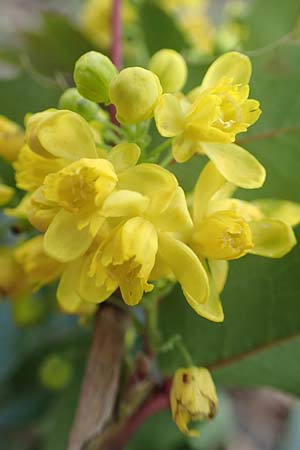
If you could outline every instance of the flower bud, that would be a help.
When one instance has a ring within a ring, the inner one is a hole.
[[[123,70],[117,75],[115,76],[110,85],[109,94],[111,102],[116,106],[117,112],[117,119],[122,123],[129,124],[133,124],[141,122],[150,118],[152,115],[158,99],[162,93],[162,89],[158,77],[151,71],[138,67],[131,67]]]
[[[160,81],[164,93],[171,93],[176,92],[181,90],[184,85],[186,81],[187,75],[187,67],[184,59],[179,53],[174,50],[168,49],[162,49],[154,54],[151,58],[149,64],[149,69],[157,75]]]
[[[253,247],[251,230],[248,224],[243,218],[232,211],[219,211],[205,218],[197,228],[197,229],[193,237],[193,245],[196,251],[207,258],[225,260],[235,259],[244,255]]]
[[[92,102],[93,101],[88,100],[81,96],[76,88],[70,88],[65,91],[60,98],[59,103],[59,108],[69,110],[78,113],[88,121],[93,120],[97,115],[99,108],[96,103]]]
[[[24,133],[21,127],[20,128],[17,124],[3,116],[0,116],[0,155],[7,160],[11,162],[15,161],[22,146],[24,141]]]
[[[108,57],[98,52],[90,51],[81,56],[77,61],[75,65],[74,78],[76,86],[80,94],[87,99],[98,103],[109,103],[109,97],[108,93],[109,89],[109,85],[112,79],[117,73],[117,69]]]
[[[196,430],[188,430],[188,422],[208,419],[212,419],[216,415],[218,404],[218,400],[214,383],[208,370],[202,367],[179,368],[175,373],[172,384],[170,395],[171,410],[173,419],[176,423],[181,432],[189,436],[195,436],[199,434]]]
[[[41,384],[51,390],[60,390],[69,384],[72,376],[72,366],[68,360],[57,354],[53,354],[45,358],[42,363],[40,369],[39,375]]]

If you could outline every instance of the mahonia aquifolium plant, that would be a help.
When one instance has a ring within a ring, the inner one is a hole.
[[[17,187],[27,192],[17,207],[5,211],[12,216],[26,218],[40,234],[12,249],[4,249],[0,255],[9,259],[4,279],[0,279],[2,290],[17,298],[54,280],[58,280],[57,299],[63,312],[81,315],[93,315],[98,304],[107,300],[118,290],[126,305],[135,306],[163,280],[180,284],[186,300],[196,313],[214,322],[222,322],[224,316],[220,295],[226,282],[229,261],[250,253],[272,258],[280,258],[290,251],[296,242],[292,228],[299,220],[299,206],[286,202],[267,201],[247,202],[232,197],[237,187],[249,189],[259,188],[265,181],[265,170],[253,155],[235,143],[238,134],[246,132],[258,119],[261,113],[259,101],[249,98],[251,64],[248,56],[235,52],[225,53],[209,67],[200,85],[186,95],[182,92],[187,76],[187,66],[182,56],[173,50],[164,49],[152,56],[148,68],[128,67],[119,72],[108,57],[94,51],[81,56],[75,65],[74,76],[76,88],[69,89],[62,95],[58,107],[26,116],[25,132],[3,117],[0,121],[0,153],[14,164]],[[189,434],[188,421],[212,418],[217,411],[217,395],[209,371],[192,366],[176,371],[171,391],[171,406],[173,418],[182,432]],[[167,167],[174,163],[184,163],[196,154],[209,158],[191,193],[184,192],[173,173]],[[150,149],[149,127],[154,120],[160,137],[167,138],[156,148]],[[97,105],[98,101],[115,108],[120,127],[110,121],[108,113]],[[17,291],[11,274],[18,272],[20,282]]]

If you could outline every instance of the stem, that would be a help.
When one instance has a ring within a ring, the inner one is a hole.
[[[67,450],[81,450],[84,445],[94,436],[101,433],[103,429],[110,419],[115,405],[119,382],[119,378],[123,347],[123,340],[127,322],[127,318],[123,312],[110,305],[104,305],[99,308],[95,318],[94,331],[87,363],[80,392],[78,405],[70,435]]]
[[[125,424],[118,434],[109,444],[106,448],[109,450],[122,450],[127,444],[131,437],[144,421],[159,411],[169,408],[169,386],[160,392],[153,394],[150,398]]]
[[[112,27],[112,38],[111,55],[111,59],[114,64],[118,70],[121,70],[122,64],[122,23],[121,14],[122,4],[122,0],[113,0],[112,7],[112,15],[111,19]],[[111,122],[117,126],[120,125],[119,124],[116,118],[116,110],[114,105],[110,105],[109,110],[111,118]]]
[[[153,150],[151,151],[147,160],[148,162],[152,161],[155,162],[160,154],[171,145],[172,140],[171,139],[167,139],[161,144]]]

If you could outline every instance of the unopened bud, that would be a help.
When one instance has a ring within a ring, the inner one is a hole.
[[[154,54],[151,58],[149,64],[149,69],[157,75],[160,81],[164,93],[171,93],[176,92],[181,90],[184,85],[186,81],[187,75],[187,68],[186,63],[184,59],[179,53],[174,50],[168,49],[162,49]]]
[[[179,368],[175,373],[172,384],[170,395],[171,410],[173,419],[176,423],[181,432],[189,436],[195,436],[199,434],[196,430],[188,430],[188,422],[195,421],[212,419],[216,415],[218,406],[218,400],[214,383],[209,371],[206,368],[200,367]]]
[[[97,115],[99,108],[96,103],[92,102],[93,101],[88,100],[81,96],[76,88],[70,88],[65,91],[62,95],[59,100],[59,108],[69,110],[77,113],[83,117],[88,121],[95,119]]]
[[[90,51],[81,56],[77,61],[75,65],[74,78],[76,86],[80,94],[87,99],[98,103],[109,103],[109,85],[112,79],[117,73],[117,69],[108,57],[98,52]]]
[[[109,93],[111,102],[116,106],[117,112],[117,118],[121,123],[128,124],[135,124],[151,118],[158,99],[162,93],[162,89],[158,77],[151,71],[138,67],[131,67],[123,70],[117,75],[113,79],[110,85]]]

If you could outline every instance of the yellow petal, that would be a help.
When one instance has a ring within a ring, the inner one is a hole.
[[[200,304],[195,301],[188,293],[184,291],[184,294],[187,300],[190,305],[196,312],[196,313],[205,318],[214,322],[222,322],[224,319],[224,314],[222,305],[219,296],[214,280],[209,276],[209,296],[207,300],[204,304]]]
[[[130,168],[120,174],[119,175],[118,189],[124,189],[138,192],[150,199],[150,203],[146,213],[149,215],[154,214],[158,214],[167,208],[177,188],[178,184],[175,176],[165,169],[155,164],[144,163]]]
[[[292,202],[284,200],[270,199],[260,199],[253,202],[254,205],[260,209],[265,216],[284,221],[285,222],[292,226],[296,226],[300,221],[300,203]]]
[[[47,254],[58,261],[63,262],[71,261],[84,254],[89,247],[93,239],[93,238],[89,232],[87,227],[81,230],[78,229],[78,221],[76,216],[62,209],[59,211],[50,224],[45,234],[44,243],[44,249]]]
[[[222,200],[216,200],[216,202],[214,198],[210,205],[207,213],[211,214],[217,211],[231,210],[240,216],[246,221],[250,221],[262,219],[263,215],[259,208],[255,205],[253,203],[234,198],[232,199],[226,198]]]
[[[241,147],[235,144],[213,144],[203,143],[202,146],[205,153],[214,163],[219,171],[227,180],[235,185],[243,188],[252,189],[261,187],[265,181],[266,173],[264,168],[253,155]]]
[[[19,204],[14,208],[6,208],[4,209],[4,213],[10,217],[25,218],[27,218],[28,210],[31,200],[31,194],[26,194],[21,200]]]
[[[191,229],[193,225],[193,223],[188,210],[185,194],[182,188],[178,187],[172,200],[167,209],[161,214],[157,217],[153,217],[153,221],[158,228],[163,231],[176,232],[185,232]]]
[[[193,218],[196,227],[203,219],[206,214],[210,200],[226,183],[224,176],[219,172],[213,162],[209,161],[204,168],[200,174],[196,184],[193,199]]]
[[[136,164],[140,156],[141,151],[138,145],[131,143],[122,143],[115,146],[109,153],[107,157],[114,167],[116,172],[119,173]]]
[[[172,137],[180,134],[184,129],[184,115],[183,111],[181,107],[180,100],[175,96],[171,94],[163,94],[160,98],[155,109],[154,115],[157,128],[160,134],[165,137]]]
[[[78,289],[80,296],[83,300],[96,304],[100,303],[104,301],[111,296],[111,294],[115,291],[117,287],[117,283],[110,282],[110,288],[105,282],[102,286],[96,285],[96,281],[95,277],[89,277],[89,270],[91,262],[91,258],[85,258],[83,263],[82,268],[80,275]]]
[[[206,303],[209,296],[209,291],[208,278],[205,270],[202,264],[196,255],[188,246],[164,232],[159,232],[159,252],[161,257],[170,267],[176,278],[181,285],[184,293],[188,297],[187,299],[190,304],[196,311],[197,305]]]
[[[101,211],[102,214],[107,217],[137,216],[143,213],[147,208],[150,202],[149,198],[143,195],[138,192],[126,190],[118,190],[120,191],[115,191],[107,197],[103,204]]]
[[[42,147],[53,156],[60,158],[65,158],[71,160],[76,160],[80,158],[97,158],[97,152],[92,132],[87,122],[79,115],[73,112],[66,110],[59,110],[47,117],[39,126],[37,132],[38,139]]]
[[[82,301],[77,291],[76,286],[76,280],[78,280],[81,272],[82,262],[82,258],[81,258],[67,265],[61,277],[57,291],[57,298],[60,305],[63,311],[70,313],[74,313],[79,307]]]
[[[172,151],[174,159],[178,162],[181,163],[185,162],[191,158],[196,152],[201,153],[201,147],[199,143],[193,140],[189,139],[183,134],[173,139],[172,147]]]
[[[292,228],[287,224],[281,221],[274,219],[265,219],[248,223],[251,229],[254,246],[250,251],[250,253],[272,258],[280,258],[289,252],[296,244],[296,239]]]
[[[209,266],[212,278],[213,278],[218,293],[221,293],[225,285],[227,279],[229,267],[228,261],[222,260],[209,260]]]
[[[226,53],[219,57],[211,64],[206,73],[202,82],[201,86],[201,90],[214,87],[219,81],[223,77],[232,78],[232,84],[248,84],[250,79],[252,70],[251,63],[250,59],[245,55],[241,53],[235,51]]]
[[[0,183],[0,206],[2,206],[10,202],[10,201],[13,197],[15,193],[15,189],[7,185],[3,184]]]

